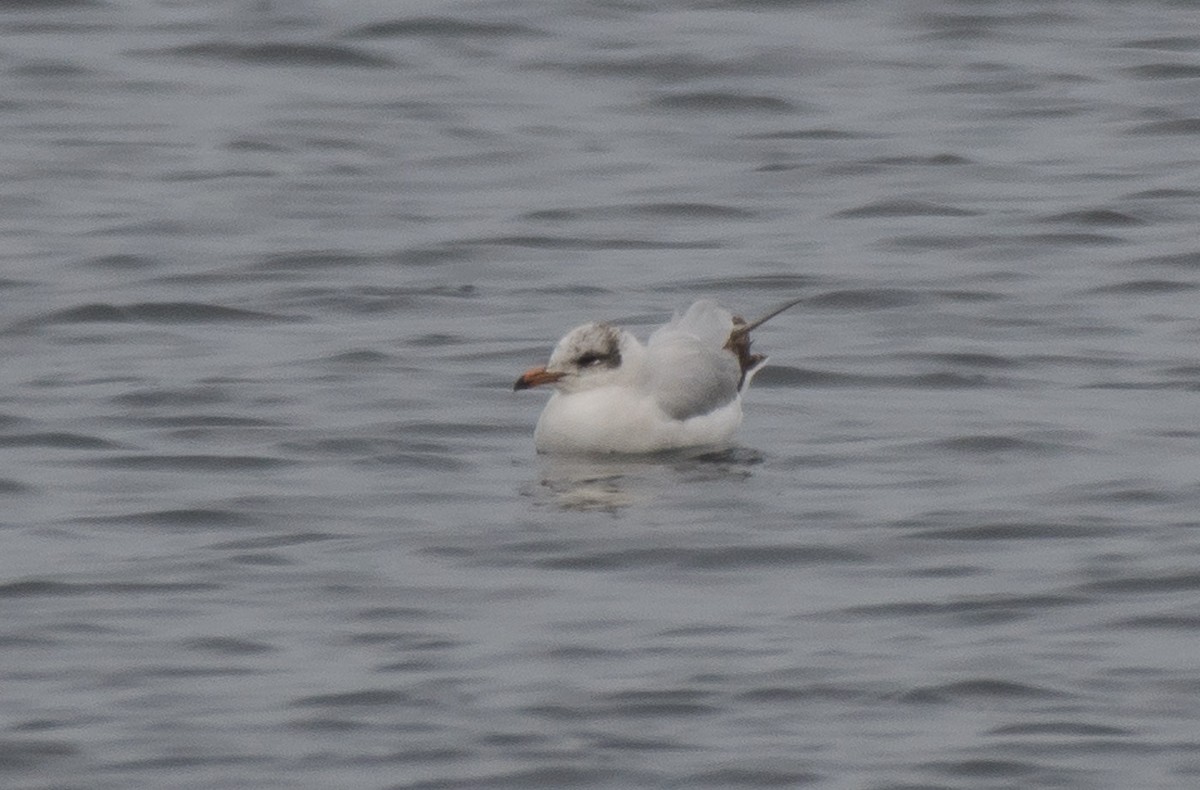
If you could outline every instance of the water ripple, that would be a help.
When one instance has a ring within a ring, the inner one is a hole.
[[[229,63],[239,63],[269,66],[293,66],[323,68],[331,67],[382,68],[391,68],[397,65],[393,59],[381,55],[342,45],[301,42],[267,42],[252,44],[218,40],[142,52],[137,54],[152,56],[164,55],[185,58],[197,58]]]

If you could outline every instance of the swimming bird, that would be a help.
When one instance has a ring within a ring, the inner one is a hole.
[[[549,384],[554,390],[539,419],[533,436],[538,453],[649,453],[673,449],[727,445],[742,421],[741,396],[766,361],[766,356],[750,352],[750,331],[803,300],[798,298],[779,306],[749,323],[710,300],[699,300],[652,333],[644,346],[632,333],[607,323],[586,323],[571,330],[555,346],[546,365],[528,369],[514,382],[515,391]]]

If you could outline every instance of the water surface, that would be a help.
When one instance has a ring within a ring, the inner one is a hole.
[[[1200,578],[1198,165],[1200,40],[1189,4],[640,2],[498,3],[26,2],[0,7],[0,295],[0,459],[5,551],[0,554],[0,783],[11,788],[869,788],[1179,788],[1200,775],[1196,651]],[[738,446],[726,452],[644,459],[539,459],[531,444],[541,397],[509,389],[574,324],[606,318],[645,333],[695,298],[713,298],[748,316],[793,295],[806,301],[756,333],[773,363],[755,380]]]

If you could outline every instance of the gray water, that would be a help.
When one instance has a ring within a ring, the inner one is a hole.
[[[517,2],[10,0],[0,4],[0,513],[0,787],[97,788],[1182,788],[1200,783],[1200,240],[1200,14],[1190,2]],[[751,391],[738,447],[717,454],[603,461],[539,459],[531,444],[541,393],[511,393],[511,382],[578,322],[606,318],[644,333],[695,298],[713,298],[748,316],[793,295],[806,302],[758,331],[756,348],[773,358]]]

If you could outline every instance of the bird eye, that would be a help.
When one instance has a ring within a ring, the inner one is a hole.
[[[576,363],[579,367],[589,367],[598,363],[603,359],[600,355],[593,353],[586,353],[577,358]]]

